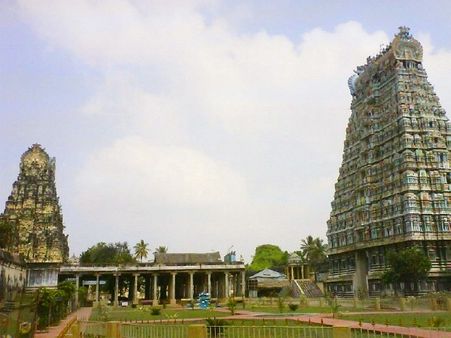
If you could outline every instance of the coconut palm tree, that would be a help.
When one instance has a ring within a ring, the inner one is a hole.
[[[143,258],[147,258],[148,254],[148,243],[145,243],[144,240],[139,241],[134,247],[135,252],[135,256],[138,258],[139,256],[141,263],[143,259]]]
[[[164,246],[160,246],[156,248],[155,251],[157,253],[167,253],[168,251],[168,247]]]
[[[319,238],[314,238],[310,235],[306,239],[301,240],[301,249],[308,263],[315,269],[322,263],[326,260],[326,255],[327,245],[323,243],[323,240]]]

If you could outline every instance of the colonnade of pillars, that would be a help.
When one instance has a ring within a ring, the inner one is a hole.
[[[183,296],[188,296],[183,298],[194,299],[195,284],[194,279],[194,274],[205,274],[206,278],[206,283],[198,283],[203,288],[202,292],[207,292],[212,296],[212,271],[202,272],[189,272],[173,272],[157,274],[142,274],[146,277],[145,288],[145,296],[147,299],[150,295],[150,279],[152,279],[152,304],[156,306],[159,302],[159,280],[162,275],[169,276],[169,284],[163,286],[168,287],[168,296],[170,304],[176,304],[176,293],[177,287],[176,278],[178,274],[189,274],[187,292],[185,292],[185,284],[178,288],[182,290]],[[245,296],[245,271],[236,272],[222,271],[223,275],[221,279],[216,271],[216,289],[213,293],[217,298],[229,298],[233,290],[233,296]],[[119,281],[121,273],[114,274],[114,296],[113,305],[119,306]],[[138,304],[138,285],[139,273],[133,273],[133,283],[129,286],[133,288],[133,303]],[[100,278],[101,274],[96,274],[95,301],[99,301],[100,293],[99,294]],[[80,286],[80,274],[75,275],[76,289],[78,290]],[[76,291],[75,298],[76,304],[79,305],[78,294]],[[232,288],[230,284],[232,282]]]
[[[305,266],[303,265],[297,265],[295,266],[291,265],[286,268],[286,274],[288,279],[290,280],[299,279],[304,279],[308,277],[305,274]]]

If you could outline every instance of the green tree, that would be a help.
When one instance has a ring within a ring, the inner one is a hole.
[[[11,245],[12,245],[13,235],[13,228],[10,222],[9,222],[5,219],[1,217],[0,218],[0,248],[6,249],[10,249]]]
[[[37,306],[37,312],[39,319],[38,326],[41,330],[52,324],[57,323],[67,315],[69,301],[75,296],[75,286],[73,282],[65,281],[58,284],[57,289],[52,289],[42,288],[39,292],[39,298]]]
[[[417,286],[418,282],[426,279],[431,268],[431,263],[427,255],[422,250],[417,247],[411,247],[398,251],[392,251],[387,254],[387,263],[389,267],[382,275],[382,281],[386,284],[393,283],[396,292],[399,283],[405,283],[406,289],[414,293],[418,292]],[[410,285],[413,281],[414,288],[410,290]]]
[[[287,265],[288,253],[281,250],[278,246],[270,244],[264,244],[256,247],[252,262],[249,266],[249,270],[258,271],[268,268],[276,269],[280,270],[282,266]]]
[[[156,248],[155,251],[157,253],[167,253],[168,251],[168,247],[164,246],[160,246]]]
[[[136,261],[132,255],[128,246],[127,242],[110,243],[101,242],[89,248],[80,255],[80,263],[83,264],[103,265],[110,264],[114,265],[123,264],[135,263]]]
[[[306,239],[301,240],[301,250],[308,264],[312,267],[314,271],[318,271],[320,267],[327,259],[326,250],[327,252],[327,244],[323,243],[323,240],[319,238],[314,238],[309,235]]]
[[[143,259],[143,258],[147,258],[148,254],[148,243],[145,243],[144,240],[140,240],[134,247],[135,253],[135,257],[138,258],[139,256],[141,263]]]

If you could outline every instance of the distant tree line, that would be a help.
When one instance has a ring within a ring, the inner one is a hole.
[[[268,268],[276,271],[283,272],[288,262],[289,253],[285,250],[284,252],[279,246],[271,244],[262,244],[264,245],[257,246],[251,263],[247,267],[248,271],[256,272]],[[301,239],[299,250],[294,252],[299,256],[302,264],[309,265],[314,272],[318,272],[327,271],[328,267],[327,254],[326,255],[327,246],[322,239],[309,236],[302,240]]]

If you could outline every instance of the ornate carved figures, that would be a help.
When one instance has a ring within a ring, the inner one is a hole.
[[[417,244],[421,244],[433,263],[429,282],[421,287],[425,290],[446,288],[445,276],[451,263],[450,191],[451,173],[449,166],[451,139],[451,129],[447,118],[421,64],[423,51],[420,43],[411,36],[407,27],[400,27],[400,31],[388,47],[374,58],[369,58],[366,65],[359,67],[358,77],[354,76],[349,83],[353,98],[351,108],[352,112],[346,132],[342,164],[340,168],[330,218],[328,222],[328,239],[330,247],[330,272],[329,283],[332,292],[346,294],[356,293],[357,289],[377,293],[382,289],[378,276],[385,266],[385,257],[388,250]]]
[[[55,185],[55,160],[49,156],[40,145],[35,144],[22,155],[18,179],[14,182],[11,194],[7,200],[4,213],[0,216],[2,220],[10,225],[12,232],[10,247],[12,252],[23,255],[26,261],[34,263],[41,262],[51,262],[55,263],[64,262],[68,256],[68,250],[67,236],[65,236],[62,216]]]

